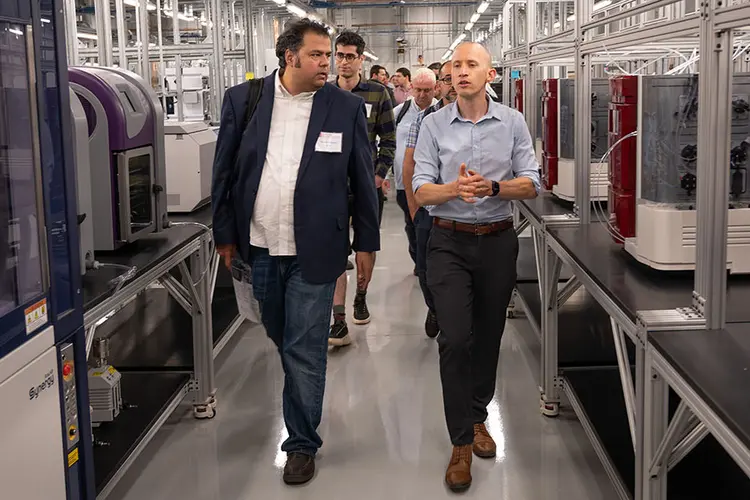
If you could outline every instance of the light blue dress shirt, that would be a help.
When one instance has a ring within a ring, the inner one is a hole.
[[[461,163],[490,180],[505,181],[520,177],[527,177],[532,181],[537,193],[541,190],[539,168],[530,134],[522,113],[489,99],[488,113],[475,124],[461,116],[455,102],[427,116],[422,122],[415,151],[415,173],[413,179],[413,187],[415,192],[425,184],[444,184],[456,181]],[[492,223],[512,217],[512,202],[496,197],[485,197],[472,204],[458,198],[436,206],[428,207],[430,215],[464,223]]]
[[[396,149],[394,161],[394,176],[397,190],[404,190],[403,175],[403,162],[405,151],[407,147],[407,140],[411,126],[421,111],[414,100],[411,99],[405,102],[411,101],[407,111],[397,126],[396,131]],[[394,108],[394,118],[398,117],[403,107],[407,103],[403,103]],[[433,99],[431,105],[437,104],[437,100]]]

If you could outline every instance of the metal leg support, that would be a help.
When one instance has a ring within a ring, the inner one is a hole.
[[[669,459],[668,466],[668,471],[670,471],[702,441],[709,433],[707,428],[704,423],[698,422],[696,426],[675,446]]]
[[[634,449],[636,446],[636,430],[635,391],[633,385],[630,361],[627,354],[627,347],[623,332],[617,322],[612,318],[610,318],[615,347],[622,388],[624,397],[630,431]]]
[[[187,313],[192,315],[192,309],[190,300],[190,296],[187,290],[175,277],[170,274],[166,274],[159,278],[159,282],[179,304]]]
[[[201,237],[199,248],[190,258],[190,276],[192,280],[188,289],[192,291],[191,295],[194,357],[194,380],[195,384],[194,401],[194,416],[199,419],[214,418],[216,406],[215,391],[213,345],[211,302],[209,273],[205,272],[211,261],[210,244],[209,235],[204,233]]]
[[[558,283],[562,262],[559,257],[544,243],[542,258],[542,280],[540,280],[541,287],[542,321],[541,329],[542,333],[542,393],[540,403],[540,408],[543,415],[553,417],[559,415],[559,391],[560,383],[558,371]]]
[[[576,276],[572,276],[563,286],[559,291],[557,297],[558,307],[562,306],[582,285]]]
[[[668,385],[660,375],[653,369],[650,352],[645,352],[645,374],[647,378],[644,389],[645,395],[644,399],[643,426],[643,445],[640,451],[636,447],[636,457],[640,457],[636,462],[636,467],[640,466],[640,481],[636,477],[636,486],[641,485],[640,500],[667,500],[667,490],[666,469],[662,467],[654,469],[653,465],[658,465],[663,460],[667,450],[671,452],[672,444],[668,442],[675,434],[679,434],[685,424],[684,418],[689,416],[684,410],[675,414],[673,421],[674,428],[670,434],[668,430]]]

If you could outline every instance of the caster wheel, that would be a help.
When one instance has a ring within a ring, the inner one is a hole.
[[[506,314],[506,316],[508,319],[512,319],[515,318],[515,312],[512,310],[508,310]]]
[[[552,403],[541,400],[540,403],[540,410],[543,415],[549,417],[557,417],[559,414],[559,403]]]
[[[215,417],[216,413],[215,408],[210,405],[203,405],[199,406],[194,406],[194,418],[199,419],[211,419]]]
[[[210,407],[214,409],[215,412],[217,405],[217,400],[215,396],[211,396],[210,400],[207,403]]]

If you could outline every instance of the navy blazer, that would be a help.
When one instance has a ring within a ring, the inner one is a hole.
[[[294,195],[294,229],[298,262],[304,280],[313,283],[333,282],[344,272],[349,253],[349,216],[353,219],[354,237],[352,247],[355,251],[374,252],[380,249],[377,194],[374,180],[372,158],[367,134],[366,113],[363,98],[327,83],[315,95]],[[264,78],[262,97],[245,131],[241,130],[246,110],[249,83],[245,82],[228,89],[224,97],[213,168],[212,202],[213,212],[213,233],[216,244],[235,244],[243,260],[250,262],[250,223],[265,162],[273,108],[275,73]],[[339,132],[343,136],[341,153],[315,152],[316,142],[321,132]],[[353,194],[353,213],[349,213],[349,190]]]

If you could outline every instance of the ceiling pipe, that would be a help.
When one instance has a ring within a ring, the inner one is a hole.
[[[369,8],[377,8],[412,7],[416,8],[425,7],[446,7],[476,5],[476,1],[462,1],[452,2],[448,1],[426,2],[408,2],[402,3],[398,2],[394,3],[371,2],[365,3],[358,2],[346,3],[337,3],[314,0],[309,5],[314,8],[329,9],[346,9]]]
[[[407,22],[403,23],[395,22],[386,22],[382,23],[374,23],[356,24],[352,24],[351,27],[356,28],[368,27],[373,26],[398,26],[396,25],[405,26],[416,26],[439,25],[451,25],[451,22]]]

